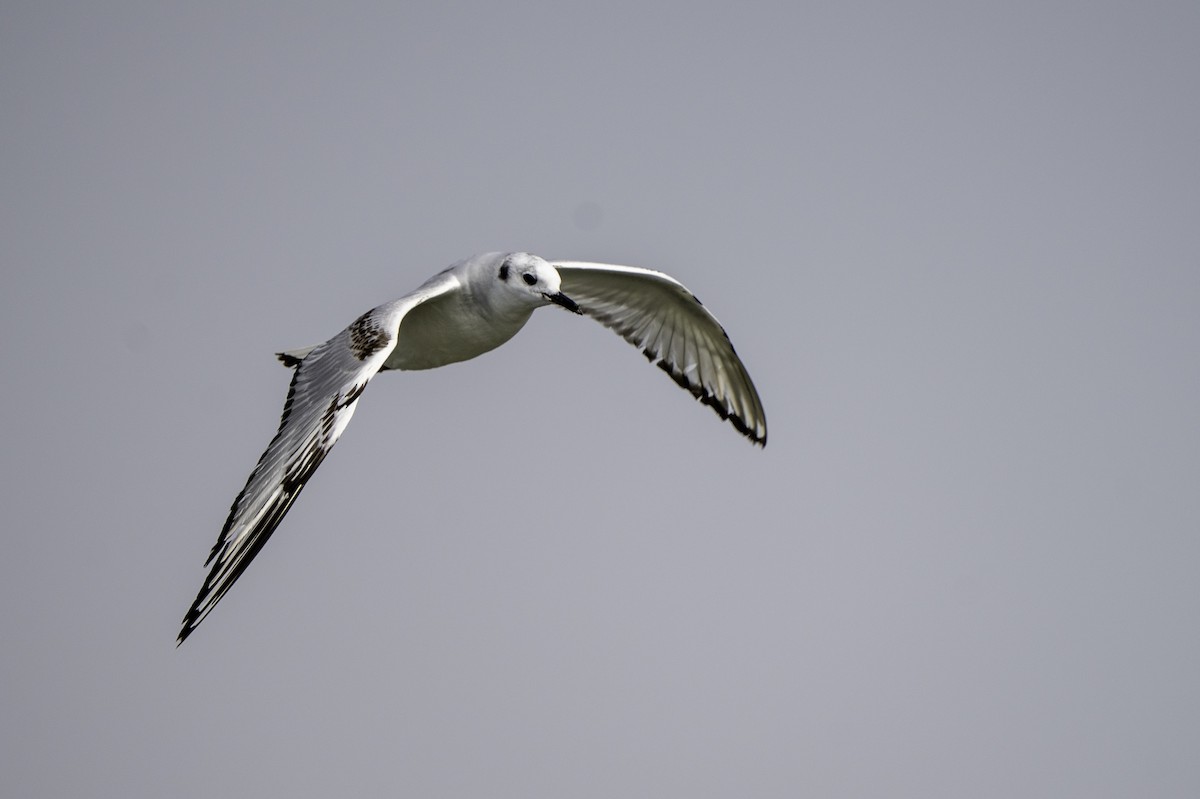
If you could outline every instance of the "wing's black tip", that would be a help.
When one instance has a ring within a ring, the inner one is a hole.
[[[178,648],[192,633],[197,627],[201,619],[201,615],[198,610],[200,601],[199,596],[186,614],[182,621],[181,629],[177,637],[176,647]]]
[[[686,374],[665,358],[656,361],[660,356],[649,349],[644,349],[643,353],[647,359],[667,374],[679,386],[693,395],[696,400],[710,407],[721,419],[729,422],[740,434],[749,439],[752,443],[765,449],[767,437],[765,432],[760,436],[755,428],[723,402],[712,394],[701,383],[693,384]]]

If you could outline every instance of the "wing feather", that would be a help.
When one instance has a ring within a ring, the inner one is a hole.
[[[767,437],[766,416],[754,384],[721,324],[686,287],[667,274],[637,267],[581,262],[552,262],[561,277],[561,291],[577,303],[581,311],[618,333],[697,399],[707,405],[754,443],[765,446]]]
[[[273,534],[299,494],[347,426],[366,387],[394,348],[401,320],[411,308],[460,285],[455,277],[447,275],[432,280],[410,295],[367,312],[334,337],[298,358],[284,361],[294,368],[278,430],[238,495],[205,565],[212,568],[184,619],[177,643],[182,643],[218,603]]]

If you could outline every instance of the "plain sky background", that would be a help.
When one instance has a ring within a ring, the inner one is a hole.
[[[5,3],[0,4],[0,343],[4,541],[0,570],[0,795],[14,797],[1193,797],[1200,794],[1200,12],[1198,3],[858,3]],[[765,400],[770,445],[755,449],[603,327],[550,308],[500,351],[440,371],[386,375],[371,384],[348,431],[254,566],[182,649],[173,642],[229,505],[276,427],[289,377],[271,353],[320,341],[464,255],[498,248],[659,268],[687,283],[725,324]]]

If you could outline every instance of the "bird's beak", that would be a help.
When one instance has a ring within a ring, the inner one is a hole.
[[[572,312],[578,314],[582,313],[577,304],[567,296],[560,292],[552,294],[544,294],[547,300],[555,304],[559,305]]]

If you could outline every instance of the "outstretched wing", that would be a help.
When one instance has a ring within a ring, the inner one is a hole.
[[[673,278],[661,272],[634,267],[582,262],[551,262],[561,276],[561,291],[579,305],[581,311],[601,322],[635,346],[650,360],[754,443],[765,446],[767,435],[765,414],[757,392],[723,327],[689,290]]]
[[[394,348],[401,320],[410,308],[459,286],[457,279],[448,275],[426,284],[408,296],[369,311],[337,335],[298,358],[293,354],[280,354],[285,364],[295,367],[278,430],[232,505],[228,518],[205,564],[212,567],[192,606],[185,616],[177,642],[181,644],[224,596],[274,532],[313,473],[341,435],[353,415],[360,395]]]

